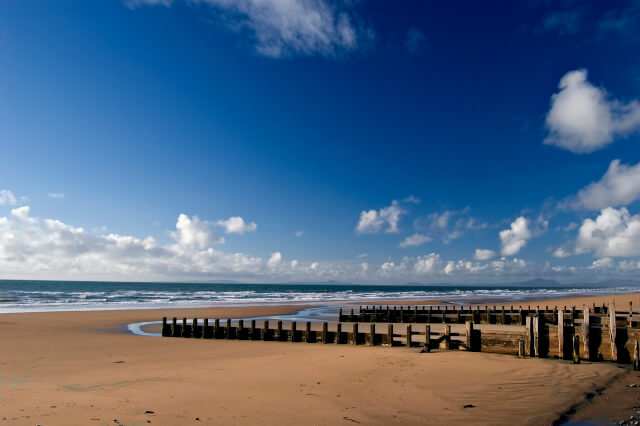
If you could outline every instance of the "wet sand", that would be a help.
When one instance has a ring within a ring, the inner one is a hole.
[[[364,347],[293,343],[177,339],[137,336],[122,332],[126,323],[159,320],[162,316],[235,318],[283,314],[297,310],[301,306],[270,306],[266,307],[10,314],[0,316],[0,424],[26,425],[115,424],[139,425],[226,424],[304,425],[369,424],[551,424],[573,409],[579,412],[570,418],[624,418],[635,404],[640,390],[623,385],[640,379],[637,373],[608,363],[585,363],[578,365],[560,361],[452,351],[423,354],[404,348]],[[625,304],[622,295],[615,303]]]

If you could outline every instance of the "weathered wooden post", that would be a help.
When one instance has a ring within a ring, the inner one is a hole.
[[[450,349],[450,329],[451,329],[450,325],[445,325],[444,334],[443,345],[443,349]]]
[[[338,322],[336,326],[336,330],[335,343],[337,344],[341,344],[342,342],[341,337],[342,339],[342,323]]]
[[[406,330],[406,347],[409,348],[411,347],[412,341],[412,328],[411,324],[408,324]]]
[[[305,341],[306,343],[310,343],[312,342],[311,335],[311,324],[308,320],[305,325]]]
[[[220,329],[220,320],[218,319],[214,319],[214,328],[213,332],[214,338],[218,339],[218,338],[222,337],[219,335],[221,334]]]
[[[252,341],[253,340],[256,338],[256,320],[251,320],[250,326],[249,337]]]
[[[179,335],[177,329],[178,331],[177,322],[177,318],[175,317],[172,318],[171,333],[172,337],[178,337]]]
[[[272,340],[272,334],[270,330],[269,329],[269,321],[264,319],[263,326],[261,333],[262,338],[264,341],[271,340]]]
[[[280,319],[277,323],[277,340],[279,341],[283,341],[284,339],[283,331],[282,322]]]
[[[631,328],[632,328],[633,316],[633,310],[632,301],[630,301],[629,304],[629,308],[628,323],[628,327]]]
[[[162,324],[162,335],[163,337],[170,336],[170,329],[167,322],[167,317],[163,317]]]
[[[491,322],[491,311],[489,306],[485,306],[486,316],[486,320],[487,324],[490,324]]]
[[[187,319],[185,318],[183,318],[182,323],[182,337],[190,337],[190,334],[188,329],[187,328]]]
[[[241,318],[238,322],[238,325],[236,333],[236,338],[240,340],[243,339],[244,339],[245,333],[244,326],[244,322]]]
[[[322,327],[322,341],[324,344],[329,343],[328,340],[328,324],[327,322],[323,322]]]
[[[369,337],[368,344],[370,346],[374,346],[375,344],[375,323],[370,323]]]
[[[519,339],[518,344],[519,342],[519,349],[518,354],[519,358],[525,358],[525,340],[523,339]]]
[[[430,337],[431,333],[430,326],[428,323],[425,327],[425,342],[424,351],[426,352],[430,352],[431,341]]]
[[[232,338],[231,325],[231,319],[227,319],[226,321],[225,336],[226,339],[230,339]]]
[[[536,315],[533,319],[533,327],[534,349],[534,353],[536,357],[540,357],[540,316]]]
[[[289,337],[291,342],[295,342],[296,340],[297,329],[296,328],[297,326],[296,321],[292,321],[291,323],[290,330],[290,335]]]
[[[528,356],[533,357],[535,354],[534,345],[533,347],[534,342],[533,333],[533,324],[532,317],[528,316],[525,319],[525,348]]]
[[[192,323],[192,327],[191,325],[192,330],[191,335],[192,338],[199,338],[202,336],[198,332],[197,318],[193,318]]]
[[[506,324],[505,309],[504,305],[502,305],[501,319],[501,323],[504,324]]]
[[[351,343],[354,345],[357,345],[358,343],[358,335],[359,329],[358,325],[359,325],[357,322],[353,324],[352,335],[353,333],[353,339]]]
[[[583,323],[582,328],[583,352],[583,357],[588,360],[592,359],[591,358],[590,349],[590,309],[586,304],[583,308]]]
[[[564,310],[559,310],[558,313],[557,319],[558,341],[558,354],[560,360],[564,359]]]
[[[611,362],[617,362],[618,357],[617,357],[616,334],[616,317],[615,304],[612,302],[609,306],[609,332],[611,348]]]
[[[203,320],[202,338],[211,338],[209,331],[208,319],[206,316]]]
[[[338,322],[342,322],[343,320],[343,311],[341,307],[339,310],[338,318]]]
[[[466,328],[466,344],[467,350],[472,351],[474,350],[473,345],[473,337],[472,339],[473,331],[473,322],[469,321],[465,322]]]
[[[633,369],[637,371],[640,370],[640,346],[638,340],[635,340],[634,351],[634,356]]]
[[[522,307],[520,306],[518,310],[518,319],[519,317],[518,324],[520,325],[524,325],[524,320]]]
[[[393,328],[393,324],[389,323],[388,326],[388,336],[389,346],[393,346],[394,337]]]
[[[580,338],[578,334],[575,334],[573,338],[573,363],[575,364],[579,364],[580,362]]]

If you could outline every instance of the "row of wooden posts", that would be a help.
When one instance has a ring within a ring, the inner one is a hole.
[[[231,319],[227,319],[222,322],[216,318],[212,325],[207,318],[200,321],[196,318],[189,321],[185,318],[180,322],[174,317],[170,324],[164,316],[162,328],[162,337],[178,337],[189,338],[255,340],[289,342],[296,342],[377,346],[393,346],[420,347],[428,351],[432,349],[450,349],[477,350],[472,322],[467,323],[465,333],[451,332],[451,325],[445,325],[441,334],[432,330],[430,324],[414,329],[411,324],[406,325],[404,334],[395,332],[393,324],[386,324],[382,331],[375,323],[364,324],[361,330],[359,323],[352,323],[343,328],[343,324],[339,322],[332,328],[328,322],[321,322],[321,330],[315,330],[309,321],[305,322],[305,329],[298,329],[298,323],[294,321],[289,324],[289,328],[284,328],[282,320],[277,321],[274,329],[272,321],[265,320],[259,327],[255,319],[249,322],[249,326],[240,318],[234,326]],[[422,336],[418,340],[415,336]]]
[[[585,314],[596,318],[609,317],[612,309],[618,321],[629,327],[637,326],[639,318],[634,319],[632,302],[629,302],[629,311],[616,311],[614,305],[605,305],[599,306],[595,304],[581,308],[571,307],[527,306],[488,306],[453,306],[441,305],[419,306],[360,306],[357,312],[352,308],[348,314],[340,308],[338,322],[381,322],[404,323],[456,323],[460,324],[471,321],[477,324],[497,324],[524,325],[527,317],[542,316],[546,322],[557,323],[560,310],[566,319],[579,322],[583,320]]]
[[[578,364],[581,359],[593,361],[609,361],[633,364],[637,370],[640,366],[640,330],[616,326],[615,307],[609,307],[608,321],[601,321],[594,325],[591,320],[587,306],[583,310],[586,321],[579,323],[565,319],[564,310],[559,310],[556,324],[549,323],[544,316],[525,317],[525,327],[516,325],[506,326],[474,325],[473,321],[466,321],[463,331],[452,330],[452,326],[461,329],[463,325],[441,324],[408,324],[400,329],[405,333],[398,333],[392,322],[379,327],[377,323],[334,323],[322,322],[318,331],[310,322],[304,322],[304,328],[298,329],[298,322],[292,321],[286,329],[281,322],[265,321],[259,326],[255,319],[247,323],[241,319],[234,324],[230,318],[221,323],[218,318],[211,323],[206,318],[201,321],[195,318],[189,322],[185,317],[180,323],[175,317],[170,323],[163,317],[162,336],[190,338],[254,340],[313,343],[420,347],[426,352],[435,349],[456,349],[517,355],[521,357],[548,357],[572,360]]]

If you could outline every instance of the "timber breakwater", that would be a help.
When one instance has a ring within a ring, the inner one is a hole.
[[[228,339],[351,345],[417,348],[424,352],[435,350],[464,350],[478,352],[499,353],[527,357],[554,358],[578,363],[582,360],[591,361],[608,361],[633,365],[635,369],[640,368],[640,313],[634,313],[631,303],[626,311],[616,310],[614,304],[576,307],[504,306],[362,306],[347,313],[340,310],[337,322],[265,321],[224,319],[163,319],[162,336],[204,339]]]

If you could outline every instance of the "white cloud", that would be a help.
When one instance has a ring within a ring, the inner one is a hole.
[[[466,215],[471,208],[467,207],[461,210],[446,210],[440,213],[432,213],[426,216],[417,218],[414,222],[414,226],[418,233],[427,236],[432,239],[436,238],[440,239],[446,244],[463,236],[466,231],[473,230],[484,229],[488,227],[487,223],[480,222],[476,219]]]
[[[275,58],[294,55],[319,55],[330,57],[358,49],[374,39],[374,30],[363,25],[355,13],[351,2],[332,2],[325,0],[186,0],[187,3],[207,5],[216,10],[219,21],[235,32],[250,34],[255,44],[256,51],[260,54]],[[157,5],[170,6],[172,0],[124,0],[127,7],[134,8],[143,5]]]
[[[588,269],[608,269],[613,267],[614,266],[614,262],[612,258],[606,257],[604,258],[597,259],[591,263],[593,264],[589,266]]]
[[[0,190],[0,206],[5,205],[15,205],[17,202],[16,198],[13,193],[9,190],[3,189],[4,190]]]
[[[389,233],[398,233],[398,224],[400,217],[406,212],[400,207],[398,202],[394,200],[391,205],[378,210],[374,210],[362,211],[356,228],[356,232],[361,233],[377,233],[382,231],[385,226],[384,232]]]
[[[510,228],[500,231],[499,235],[501,242],[501,254],[504,256],[511,256],[517,254],[526,244],[532,235],[528,225],[529,225],[528,220],[524,217],[521,216],[511,223]]]
[[[610,257],[627,257],[640,256],[640,215],[630,215],[627,209],[623,207],[619,209],[609,207],[602,210],[595,220],[588,218],[583,221],[576,240],[576,254],[594,252],[598,258]]]
[[[494,251],[486,249],[476,249],[473,257],[474,257],[475,260],[484,261],[489,260],[496,256],[496,254]]]
[[[593,182],[586,187],[580,190],[576,196],[560,204],[560,207],[570,207],[576,209],[600,210],[606,207],[613,207],[624,206],[640,199],[640,163],[633,165],[629,165],[621,164],[619,159],[611,161],[608,169],[602,178],[598,182]]]
[[[257,228],[257,224],[253,222],[246,223],[242,217],[238,216],[234,216],[226,220],[219,220],[215,223],[225,229],[225,233],[230,234],[232,233],[243,234],[246,232],[254,232]]]
[[[571,256],[571,252],[565,247],[559,247],[553,252],[553,256],[557,258],[565,258]]]
[[[176,231],[171,233],[172,236],[180,246],[187,247],[192,247],[203,248],[213,244],[224,243],[224,238],[220,237],[211,230],[208,222],[202,221],[196,216],[190,217],[185,214],[180,214],[176,226]]]
[[[296,237],[301,237],[304,233],[304,231],[300,230],[301,231],[296,231],[295,234]]]
[[[58,199],[63,199],[65,195],[61,192],[49,192],[48,195],[49,198]]]
[[[412,247],[417,247],[427,242],[431,241],[431,238],[425,235],[420,234],[416,234],[406,237],[403,241],[399,243],[399,247],[403,248]]]
[[[282,260],[282,256],[281,252],[275,252],[271,254],[271,256],[268,261],[267,264],[269,268],[275,268],[279,266],[281,264]]]
[[[604,89],[593,86],[587,79],[587,70],[577,70],[568,72],[561,80],[559,84],[560,91],[551,97],[551,107],[547,114],[546,125],[549,133],[544,142],[576,153],[589,153],[607,146],[617,137],[623,137],[640,130],[640,102],[633,100],[626,104],[614,99],[608,99],[607,93]]]
[[[418,257],[414,264],[414,271],[418,274],[432,274],[436,272],[440,267],[441,269],[442,261],[440,255],[436,253],[432,253],[422,257]]]

